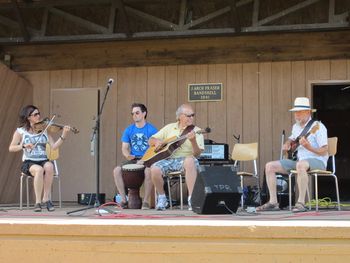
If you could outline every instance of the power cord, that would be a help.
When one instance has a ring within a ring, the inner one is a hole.
[[[113,202],[109,202],[100,206],[96,209],[96,213],[100,216],[102,216],[104,214],[118,214],[122,208],[119,203]],[[113,207],[113,208],[110,207],[114,206]]]
[[[324,208],[334,208],[339,204],[336,202],[332,201],[330,197],[326,197],[324,198],[318,199],[318,206]],[[304,205],[308,206],[310,205],[312,206],[316,206],[316,204],[317,204],[315,199],[313,199],[311,200]],[[345,207],[350,207],[350,204],[340,204],[340,206]]]
[[[255,209],[244,210],[242,207],[239,207],[236,212],[232,211],[226,204],[225,201],[219,201],[217,205],[218,206],[220,206],[225,207],[227,211],[229,211],[232,215],[243,216],[253,216],[258,215],[258,214]]]

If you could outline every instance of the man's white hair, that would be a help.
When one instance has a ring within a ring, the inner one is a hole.
[[[176,111],[176,120],[179,120],[181,114],[183,114],[184,110],[184,108],[190,108],[192,107],[188,104],[184,104],[180,105]]]

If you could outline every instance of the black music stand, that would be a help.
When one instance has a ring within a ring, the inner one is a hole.
[[[95,125],[93,128],[93,130],[91,138],[91,142],[93,150],[95,156],[96,168],[96,190],[95,203],[94,205],[79,209],[67,212],[67,215],[77,212],[84,211],[89,209],[96,208],[100,206],[100,194],[99,190],[100,178],[100,118],[102,114],[105,102],[111,85],[114,81],[113,79],[109,79],[102,103],[100,108],[99,102],[98,105],[98,114],[95,120]],[[98,91],[98,103],[100,100],[100,91]]]

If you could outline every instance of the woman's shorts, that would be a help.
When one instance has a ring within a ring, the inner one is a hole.
[[[31,166],[34,165],[38,165],[43,167],[45,163],[49,161],[49,160],[40,161],[26,160],[22,163],[21,170],[21,172],[29,176],[33,176],[30,172],[30,170],[29,172]]]

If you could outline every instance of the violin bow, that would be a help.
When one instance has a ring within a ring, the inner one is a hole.
[[[47,125],[44,130],[40,133],[40,135],[38,139],[34,145],[32,149],[29,150],[29,152],[30,154],[32,150],[36,147],[43,135],[52,124],[54,119],[56,116],[56,115],[55,113],[49,121]]]

